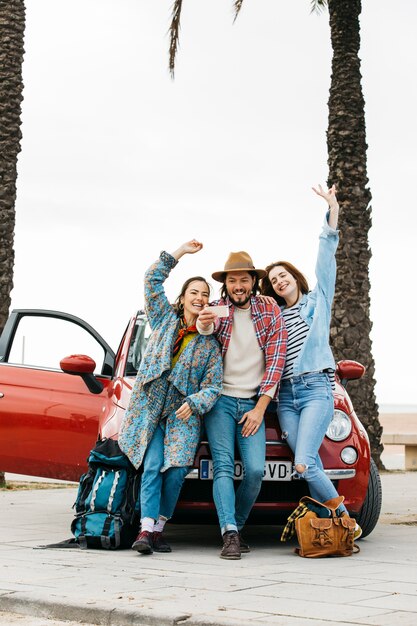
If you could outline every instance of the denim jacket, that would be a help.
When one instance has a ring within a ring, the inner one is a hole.
[[[334,296],[336,276],[336,264],[335,255],[339,239],[338,231],[331,228],[326,219],[319,240],[319,248],[315,271],[317,280],[317,284],[313,290],[303,296],[300,302],[300,315],[310,328],[300,352],[293,366],[293,375],[300,375],[305,373],[323,370],[328,368],[335,369],[335,361],[329,343],[329,338],[332,302]]]

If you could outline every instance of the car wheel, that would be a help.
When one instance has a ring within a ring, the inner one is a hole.
[[[363,506],[356,519],[362,530],[362,538],[367,536],[372,532],[376,525],[380,515],[382,500],[382,490],[380,476],[375,462],[371,458],[370,465],[370,473],[367,491]]]

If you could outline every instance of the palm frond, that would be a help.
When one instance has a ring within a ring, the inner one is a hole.
[[[181,17],[182,1],[184,0],[174,0],[172,7],[172,11],[171,24],[169,30],[170,37],[169,58],[169,69],[172,79],[174,79],[175,65],[176,56],[179,45],[180,17]]]
[[[317,14],[321,13],[328,3],[328,0],[311,0],[311,13],[315,12]]]
[[[234,22],[237,18],[243,3],[243,0],[234,0],[234,13],[235,13],[233,21]]]

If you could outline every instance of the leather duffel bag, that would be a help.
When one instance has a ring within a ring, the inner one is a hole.
[[[344,499],[343,495],[322,503],[305,495],[300,501],[300,506],[295,510],[299,512],[290,520],[294,525],[299,545],[294,551],[300,556],[310,558],[316,558],[334,556],[350,556],[354,553],[359,552],[359,547],[354,543],[355,519],[349,517],[346,513],[342,513],[339,508]]]

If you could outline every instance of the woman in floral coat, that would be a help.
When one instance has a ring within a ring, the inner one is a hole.
[[[222,392],[222,361],[219,345],[214,337],[199,335],[195,326],[198,314],[209,301],[210,289],[203,277],[192,277],[185,282],[175,304],[171,305],[166,297],[163,285],[171,270],[184,254],[192,254],[201,250],[202,244],[194,239],[183,244],[173,253],[162,252],[159,259],[145,273],[145,308],[152,331],[135,383],[129,406],[122,424],[119,439],[119,446],[137,469],[143,464],[143,472],[141,490],[141,530],[132,548],[144,554],[172,551],[162,534],[165,523],[173,514],[183,482],[193,463],[196,450],[200,439],[201,419],[212,407]]]

